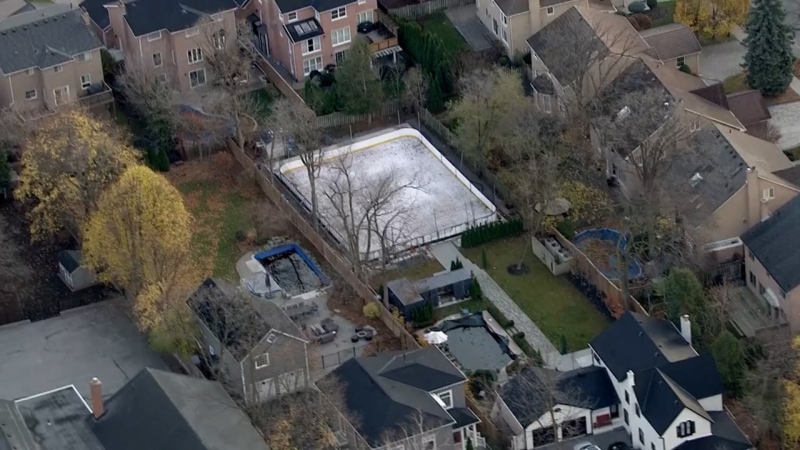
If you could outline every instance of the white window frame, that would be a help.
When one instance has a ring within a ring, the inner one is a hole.
[[[27,76],[31,76],[35,73],[35,69],[34,68],[30,68],[25,70],[27,71],[25,72]]]
[[[218,50],[223,50],[226,45],[226,37],[224,33],[224,30],[220,30],[220,31],[212,35],[212,39],[214,47]]]
[[[762,198],[768,200],[770,200],[775,198],[775,190],[774,186],[766,189],[765,188],[762,192]]]
[[[161,39],[161,30],[154,32],[148,34],[147,37],[148,42],[156,41],[160,39]]]
[[[541,99],[542,111],[547,114],[551,114],[552,112],[552,103],[551,105],[552,100],[551,95],[547,94],[539,94],[539,95]]]
[[[274,343],[277,338],[277,333],[271,332],[269,333],[268,334],[266,340],[267,343]]]
[[[363,11],[358,13],[357,18],[357,22],[358,24],[368,22],[372,23],[374,22],[373,15],[373,11],[371,10],[366,10],[368,11]]]
[[[698,120],[692,120],[693,121],[690,121],[689,129],[690,127],[690,132],[695,132],[699,130],[700,128],[700,121]]]
[[[681,56],[676,58],[676,64],[679,69],[682,65],[685,65],[685,57]]]
[[[358,0],[358,2],[357,2],[359,5],[367,3],[366,2],[366,0]]]
[[[495,35],[499,36],[500,35],[499,30],[499,24],[495,18],[492,18],[492,26],[493,24],[492,30],[495,34]]]
[[[334,63],[338,65],[339,64],[347,57],[347,49],[343,49],[345,50],[341,50],[334,53]],[[341,55],[341,58],[338,56]]]
[[[25,92],[25,97],[26,101],[29,101],[34,100],[38,98],[38,94],[36,89],[32,89]],[[28,93],[31,93],[29,92],[33,92],[33,95],[30,97],[28,97]]]
[[[319,11],[315,10],[315,18],[318,22],[320,20],[320,16]]]
[[[63,66],[59,64],[53,67],[53,71],[56,73],[60,73],[63,72]]]
[[[547,6],[546,11],[547,16],[551,16],[554,15],[554,7],[548,7]]]
[[[331,15],[332,21],[340,20],[346,18],[347,16],[346,7],[340,7],[331,11]]]
[[[205,68],[198,68],[200,69],[193,70],[188,73],[189,78],[190,82],[190,87],[191,89],[195,89],[203,86],[207,84],[207,80]],[[197,84],[193,86],[192,83],[192,74],[195,73],[199,73],[202,72],[203,74],[203,82],[201,83],[198,82]]]
[[[502,17],[502,23],[505,25],[509,24],[508,23],[508,19],[506,15],[501,13]]]
[[[287,21],[290,23],[298,20],[298,17],[297,12],[291,12],[287,14]]]
[[[445,391],[435,394],[439,401],[444,405],[443,408],[447,410],[452,408],[454,407],[453,400],[453,395],[452,390],[447,390],[449,391]],[[446,396],[449,398],[449,402],[445,402],[442,397],[442,396]]]
[[[342,28],[338,29],[331,32],[331,38],[332,46],[334,47],[345,44],[350,43],[352,39],[352,37],[349,26]],[[342,34],[342,38],[347,40],[338,40],[337,35],[340,31]]]
[[[203,61],[203,56],[201,48],[195,48],[187,51],[187,58],[190,65],[199,63]]]
[[[385,448],[388,450],[405,450],[405,448],[404,444],[401,444],[398,443],[394,444],[390,444]]]
[[[75,60],[80,62],[92,60],[92,56],[91,52],[84,52],[75,56]]]
[[[507,31],[504,27],[502,30],[501,28],[502,40],[506,43],[508,43]]]
[[[157,52],[152,54],[152,59],[153,67],[156,68],[161,67],[163,64],[163,56],[161,52]],[[159,63],[157,65],[156,62],[156,55],[158,55],[158,59]]]
[[[303,60],[303,73],[306,77],[314,70],[322,70],[323,66],[322,56],[314,56],[316,57],[308,58]],[[306,71],[306,62],[309,62],[308,67],[309,71]],[[314,65],[312,68],[311,62],[314,61]],[[319,64],[315,64],[317,60],[319,60]]]
[[[162,73],[157,76],[157,78],[158,80],[164,83],[168,82],[168,77],[166,73]]]
[[[199,34],[199,29],[198,27],[195,27],[185,30],[185,37],[191,37],[195,36]]]
[[[91,74],[85,74],[80,76],[81,90],[86,90],[90,88],[92,83],[91,78]],[[84,81],[84,77],[86,80],[88,81]]]
[[[309,39],[303,40],[301,44],[302,48],[302,55],[309,55],[321,51],[321,40],[319,36]],[[308,50],[309,46],[309,41],[311,44],[312,50]]]
[[[69,85],[65,86],[63,86],[54,88],[53,91],[54,98],[54,102],[56,106],[63,104],[69,103],[70,99]],[[61,91],[62,93],[62,98],[66,93],[66,99],[67,100],[62,103],[58,103],[58,96],[55,91]]]
[[[266,352],[256,356],[254,359],[255,369],[259,369],[270,366],[269,365],[269,354]]]

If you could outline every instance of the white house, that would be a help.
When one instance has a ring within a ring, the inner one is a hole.
[[[527,369],[501,388],[492,413],[493,419],[514,436],[512,441],[514,450],[539,448],[554,442],[584,435],[582,439],[591,441],[593,436],[621,428],[627,432],[634,449],[647,450],[748,450],[754,448],[723,406],[721,377],[710,354],[699,355],[691,345],[691,326],[688,316],[682,317],[680,330],[670,322],[635,313],[628,312],[590,342],[594,363],[592,367],[561,373],[536,368]],[[558,431],[554,434],[552,424],[553,417],[559,425]]]

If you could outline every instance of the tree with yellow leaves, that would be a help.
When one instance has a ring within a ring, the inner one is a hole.
[[[750,5],[750,0],[677,0],[674,15],[675,21],[687,25],[699,36],[711,39],[728,36],[734,25],[742,25],[746,19]]]
[[[65,230],[80,240],[85,222],[89,216],[96,208],[96,204],[102,193],[117,180],[125,169],[138,163],[139,155],[124,139],[121,132],[108,123],[93,118],[78,110],[70,110],[59,114],[42,124],[24,146],[20,184],[15,193],[17,198],[32,205],[29,211],[30,229],[33,239],[39,240]]]
[[[794,369],[787,379],[782,380],[784,394],[782,416],[781,424],[783,447],[788,449],[800,447],[800,363],[796,362]],[[795,352],[800,351],[800,336],[795,336],[792,341],[792,347]]]
[[[136,310],[143,328],[148,328],[156,323],[161,310],[155,307],[164,296],[190,283],[180,283],[181,279],[189,275],[187,267],[191,267],[190,262],[191,217],[184,205],[180,193],[162,176],[143,166],[134,166],[126,171],[118,181],[99,200],[96,212],[91,216],[86,230],[83,248],[87,264],[97,272],[100,281],[112,283],[125,289],[128,294],[141,297],[137,300]]]

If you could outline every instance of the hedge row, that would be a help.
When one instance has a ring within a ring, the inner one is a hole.
[[[475,247],[488,242],[518,235],[524,231],[522,220],[514,219],[516,220],[492,222],[467,229],[461,236],[461,244],[462,248],[468,248]]]
[[[535,349],[525,340],[523,331],[518,333],[514,334],[512,338],[514,341],[526,355],[532,359],[535,365],[540,366],[543,364],[543,360],[541,354]]]
[[[504,329],[509,328],[514,326],[514,321],[507,319],[503,313],[493,304],[489,304],[486,308],[490,314]]]

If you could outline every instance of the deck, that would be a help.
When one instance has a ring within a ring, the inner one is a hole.
[[[748,338],[753,337],[760,331],[775,328],[787,324],[783,319],[774,320],[769,316],[766,301],[761,299],[746,286],[733,287],[730,298],[730,306],[729,310],[731,322],[740,333]]]

